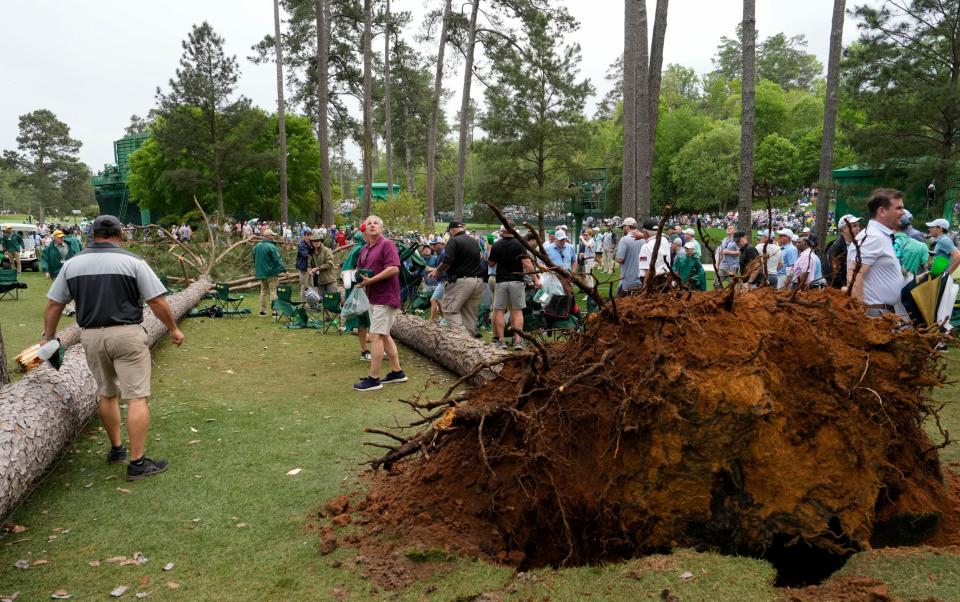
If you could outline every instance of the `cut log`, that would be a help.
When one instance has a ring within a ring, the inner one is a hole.
[[[510,352],[498,350],[492,345],[475,338],[462,329],[441,326],[437,323],[406,314],[400,314],[390,331],[394,339],[419,352],[444,367],[461,376],[468,374],[478,365],[484,363],[491,363],[510,356]],[[470,380],[471,384],[478,385],[494,377],[493,370],[484,370]]]
[[[39,477],[43,474],[65,446],[70,443],[86,422],[95,414],[97,406],[96,383],[87,366],[81,345],[69,347],[59,372],[46,364],[35,369],[17,382],[0,389],[0,517],[4,517],[29,493]],[[198,281],[183,291],[166,298],[174,315],[178,320],[199,302],[213,283],[203,275]],[[166,327],[147,309],[145,313],[143,325],[147,331],[151,347],[166,333]],[[79,332],[74,326],[61,332],[60,340],[79,341]]]

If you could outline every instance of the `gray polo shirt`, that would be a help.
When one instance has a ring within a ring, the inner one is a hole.
[[[48,292],[47,299],[64,304],[76,300],[77,310],[77,323],[81,328],[111,326],[142,323],[143,318],[141,300],[150,300],[164,294],[166,289],[146,262],[140,257],[110,243],[97,242],[75,256],[65,264]]]
[[[645,241],[641,239],[634,239],[628,232],[618,241],[615,258],[623,261],[620,268],[622,281],[621,288],[626,289],[640,285],[640,251]]]

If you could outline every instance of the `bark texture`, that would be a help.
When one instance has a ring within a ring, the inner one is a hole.
[[[384,145],[386,165],[387,191],[387,199],[392,198],[394,181],[393,164],[391,110],[391,86],[390,63],[391,19],[390,0],[385,1],[385,12],[384,76],[383,86],[384,90],[383,96],[384,128]]]
[[[74,345],[68,349],[64,362],[59,371],[45,364],[35,369],[17,382],[0,389],[0,517],[5,517],[31,490],[37,480],[49,467],[61,451],[76,435],[82,427],[97,411],[96,383],[87,366],[82,346]],[[200,301],[214,283],[205,275],[185,290],[167,298],[174,316],[179,319]],[[166,327],[147,309],[143,324],[147,330],[151,347],[166,333]],[[71,327],[60,334],[61,341],[70,339]]]
[[[317,128],[321,154],[321,185],[320,212],[322,225],[328,226],[334,223],[331,193],[331,180],[329,156],[330,152],[329,141],[329,129],[327,116],[328,108],[328,70],[330,35],[330,21],[328,0],[317,0],[315,9],[316,13],[317,45],[317,75],[318,119]]]
[[[288,224],[287,166],[287,147],[285,125],[285,106],[283,72],[283,62],[280,11],[279,0],[274,0],[274,18],[275,40],[277,89],[278,124],[279,160],[279,172],[280,220],[282,224]]]
[[[455,208],[455,219],[463,222],[464,200],[464,187],[468,148],[468,140],[472,119],[470,108],[471,92],[476,41],[476,30],[479,8],[481,0],[473,0],[469,25],[465,62],[465,68],[461,102],[460,119],[458,165],[454,202]]]
[[[830,46],[825,95],[823,131],[818,181],[819,191],[817,199],[815,228],[817,239],[822,245],[821,252],[825,253],[830,199],[832,191],[832,168],[838,104],[837,96],[839,77],[839,66],[842,49],[842,33],[845,15],[845,0],[834,0],[834,6],[830,38]]]
[[[426,356],[435,362],[461,376],[469,373],[482,363],[490,363],[509,356],[510,352],[497,350],[493,345],[475,339],[463,330],[439,326],[436,322],[427,321],[415,316],[400,314],[391,330],[391,334],[394,339]],[[495,375],[493,370],[483,370],[470,380],[471,384],[481,384]]]
[[[756,35],[755,0],[743,0],[743,42],[742,107],[741,130],[741,158],[738,209],[738,229],[745,232],[750,232],[752,223],[751,216],[753,197],[753,168],[755,137],[755,84],[756,62]]]
[[[363,174],[363,218],[371,214],[374,149],[373,150],[372,102],[372,0],[364,0],[363,60],[363,123],[362,146]]]
[[[625,0],[625,20],[623,74],[623,151],[621,211],[624,217],[632,217],[636,216],[637,172],[637,68],[639,43],[637,38],[638,34],[638,11],[643,2],[636,0]]]
[[[440,31],[438,52],[431,111],[431,121],[427,144],[425,193],[426,199],[426,221],[431,227],[435,220],[435,205],[434,194],[436,155],[439,131],[440,103],[442,92],[445,47],[447,42],[452,0],[445,0],[443,18]]]
[[[636,79],[636,142],[637,148],[636,165],[636,212],[634,216],[641,222],[650,215],[650,187],[649,177],[644,173],[646,164],[652,165],[652,150],[648,143],[651,135],[650,127],[649,106],[651,99],[649,86],[650,70],[649,60],[647,11],[645,0],[641,0],[638,4],[636,19],[637,50]]]

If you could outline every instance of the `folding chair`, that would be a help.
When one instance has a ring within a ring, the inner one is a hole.
[[[218,282],[215,289],[216,293],[214,299],[215,303],[227,312],[234,313],[240,313],[240,306],[245,299],[245,295],[230,295],[230,285]]]
[[[6,297],[12,297],[16,300],[19,300],[19,289],[27,289],[27,284],[18,281],[18,275],[16,269],[0,269],[0,300]]]
[[[294,320],[298,310],[303,311],[302,308],[298,308],[289,302],[283,300],[278,297],[278,299],[272,301],[271,304],[272,309],[276,314],[276,322],[283,322],[292,323]]]
[[[335,292],[326,292],[322,293],[322,303],[321,307],[322,311],[323,332],[325,335],[332,326],[338,334],[342,335],[342,329],[340,328],[341,298],[339,291]]]

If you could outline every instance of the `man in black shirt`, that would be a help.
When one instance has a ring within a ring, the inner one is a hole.
[[[429,277],[435,279],[441,275],[445,276],[446,282],[441,303],[444,317],[448,323],[465,329],[475,337],[479,337],[476,322],[484,284],[481,278],[481,251],[478,242],[466,234],[462,223],[454,221],[449,223],[448,230],[450,237],[445,249],[444,259],[438,267],[427,272]]]
[[[523,310],[525,306],[525,274],[530,274],[535,285],[539,288],[539,277],[534,272],[534,265],[522,244],[503,226],[500,231],[501,238],[495,242],[490,252],[488,262],[490,266],[496,267],[496,285],[492,307],[495,346],[500,349],[508,348],[504,339],[504,316],[508,305],[510,309],[510,318],[512,327],[522,331],[523,325]],[[522,349],[522,338],[514,336],[514,349]]]
[[[849,214],[840,218],[837,226],[840,236],[827,247],[825,260],[822,264],[823,277],[830,287],[840,289],[847,285],[848,248],[860,230],[860,218]]]
[[[745,279],[746,284],[752,287],[757,286],[762,277],[762,266],[760,262],[756,261],[759,257],[759,253],[754,246],[750,244],[750,235],[744,232],[737,232],[733,237],[740,249],[739,263],[740,273]]]

